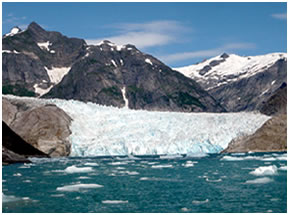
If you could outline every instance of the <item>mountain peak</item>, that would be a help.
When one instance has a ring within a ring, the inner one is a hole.
[[[16,34],[21,32],[22,30],[17,26],[13,27],[10,31],[11,32],[4,35],[5,37],[8,36],[12,36]]]
[[[40,25],[33,21],[34,22],[32,22],[29,24],[28,29],[34,31],[45,31]]]
[[[229,55],[228,54],[224,52],[220,57],[224,59],[229,57]]]

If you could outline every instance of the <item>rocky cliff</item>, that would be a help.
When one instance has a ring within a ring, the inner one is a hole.
[[[248,136],[238,138],[232,141],[229,145],[222,153],[243,152],[250,152],[248,151],[257,152],[262,152],[283,151],[287,151],[287,115],[277,115],[269,120],[260,128],[253,134]]]
[[[3,109],[2,116],[3,121],[15,132],[29,144],[52,157],[66,156],[69,155],[71,146],[69,140],[68,142],[68,137],[71,133],[69,129],[71,118],[62,110],[54,105],[39,105],[32,104],[22,101],[16,99],[12,99],[2,98],[2,105]]]

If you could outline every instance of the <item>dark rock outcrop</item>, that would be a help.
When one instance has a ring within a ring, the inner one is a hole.
[[[273,94],[267,101],[263,103],[260,109],[260,112],[264,114],[269,115],[286,114],[287,112],[287,85],[288,84],[284,83],[280,86],[280,88],[276,90]]]
[[[6,123],[2,121],[2,160],[3,164],[15,163],[22,162],[31,162],[26,158],[31,157],[49,157],[48,155],[37,149],[32,146],[22,139],[22,138],[6,125]]]
[[[238,138],[232,141],[229,145],[223,152],[223,153],[246,152],[250,151],[255,152],[262,152],[283,151],[287,151],[287,115],[277,115],[265,122],[263,126],[257,130],[254,134],[247,136]]]
[[[5,122],[20,136],[28,143],[36,148],[52,157],[67,156],[70,154],[71,145],[67,137],[71,134],[69,127],[71,122],[71,118],[61,109],[54,105],[42,105],[30,104],[20,100],[3,98],[2,103],[3,108],[2,117]]]

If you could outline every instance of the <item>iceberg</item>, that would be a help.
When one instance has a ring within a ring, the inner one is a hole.
[[[277,173],[278,168],[274,165],[270,166],[261,166],[257,168],[253,171],[250,172],[250,174],[252,174],[256,176],[272,175],[278,174]]]
[[[120,108],[103,106],[88,102],[89,103],[73,100],[51,99],[45,99],[22,97],[18,97],[10,95],[2,97],[25,100],[30,103],[40,104],[54,104],[65,111],[73,120],[70,127],[72,134],[68,137],[72,145],[70,156],[99,156],[142,155],[182,155],[186,154],[195,156],[199,154],[204,155],[210,153],[218,153],[227,147],[230,142],[235,138],[245,135],[249,135],[253,133],[266,121],[271,117],[254,112],[226,113],[193,113],[171,112],[163,112],[140,110],[133,110],[126,108]]]

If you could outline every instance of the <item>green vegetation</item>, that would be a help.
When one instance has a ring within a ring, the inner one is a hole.
[[[114,98],[118,99],[122,99],[122,94],[120,90],[115,86],[111,86],[113,87],[104,88],[99,92],[102,93],[103,93]]]
[[[205,108],[205,106],[196,98],[192,96],[185,92],[186,93],[182,92],[179,92],[175,95],[169,95],[170,98],[174,100],[177,104],[181,106],[186,105],[195,105],[202,108]]]
[[[10,94],[20,96],[34,97],[37,95],[32,91],[30,91],[23,87],[24,86],[19,85],[15,84],[17,85],[3,85],[2,88],[2,94]]]

